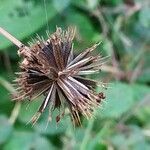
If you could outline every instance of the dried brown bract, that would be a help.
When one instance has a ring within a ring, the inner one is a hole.
[[[104,60],[101,56],[94,56],[90,53],[99,45],[97,44],[87,49],[75,57],[73,50],[73,43],[72,43],[75,33],[74,28],[68,28],[68,30],[64,31],[60,28],[57,28],[56,32],[49,36],[47,42],[39,38],[37,42],[29,47],[22,46],[19,50],[19,54],[23,57],[23,61],[20,64],[21,72],[18,73],[18,77],[16,80],[18,87],[18,96],[14,99],[19,101],[26,99],[32,100],[44,93],[45,98],[42,103],[37,112],[32,119],[32,122],[35,123],[43,112],[48,107],[50,113],[56,108],[62,109],[66,107],[69,109],[74,125],[78,125],[81,124],[80,119],[80,115],[90,118],[94,109],[100,105],[101,100],[105,98],[102,92],[97,94],[94,89],[97,84],[96,81],[85,78],[85,75],[91,74],[99,71],[102,64]],[[62,114],[59,114],[56,118],[57,123],[64,114],[64,109]]]

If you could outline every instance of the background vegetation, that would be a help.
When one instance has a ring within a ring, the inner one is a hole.
[[[17,38],[26,44],[38,34],[45,37],[45,30],[49,29],[51,33],[55,31],[56,25],[65,28],[70,25],[75,25],[77,29],[75,40],[75,48],[76,52],[81,51],[98,41],[102,41],[102,44],[97,48],[97,52],[110,56],[109,62],[102,67],[102,72],[98,75],[93,75],[92,78],[96,78],[104,82],[109,83],[107,90],[103,89],[106,95],[106,99],[101,108],[96,111],[95,118],[88,120],[82,118],[83,126],[74,129],[68,115],[58,124],[55,123],[55,119],[49,124],[46,130],[47,113],[46,111],[34,127],[27,123],[38,108],[41,98],[35,101],[28,106],[27,102],[21,104],[12,102],[10,94],[15,91],[11,84],[15,77],[15,73],[18,69],[19,58],[17,55],[17,48],[0,34],[0,149],[5,150],[36,150],[63,149],[68,150],[72,149],[101,150],[150,150],[150,59],[150,4],[149,0],[51,0],[0,0],[0,26],[7,30]]]

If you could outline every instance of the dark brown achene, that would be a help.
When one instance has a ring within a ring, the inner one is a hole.
[[[22,100],[27,99],[32,100],[44,93],[45,98],[39,108],[37,113],[32,117],[32,122],[35,123],[46,108],[49,107],[50,112],[57,108],[63,109],[65,106],[69,109],[74,125],[78,125],[81,124],[79,115],[81,114],[87,118],[90,118],[95,107],[99,107],[101,100],[105,98],[102,92],[97,94],[94,90],[95,86],[98,85],[96,81],[84,78],[85,75],[91,74],[99,71],[104,59],[100,56],[92,56],[91,53],[99,44],[96,44],[90,48],[88,48],[77,56],[75,57],[73,53],[73,44],[72,42],[74,37],[75,31],[73,28],[68,28],[68,30],[64,32],[61,28],[57,28],[56,32],[49,36],[47,42],[39,38],[38,39],[37,43],[33,44],[28,48],[23,46],[18,50],[19,54],[23,57],[23,61],[20,64],[21,72],[18,73],[18,77],[16,80],[18,88],[18,95],[14,100]],[[56,117],[56,121],[59,121],[62,114]]]

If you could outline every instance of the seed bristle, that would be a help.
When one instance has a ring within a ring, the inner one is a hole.
[[[22,101],[24,99],[29,98],[30,100],[34,99],[42,94],[46,97],[45,98],[42,103],[37,112],[32,118],[30,122],[34,125],[38,120],[41,115],[48,106],[49,108],[49,112],[48,123],[51,119],[51,112],[56,108],[63,109],[56,118],[56,122],[60,121],[65,111],[65,107],[69,107],[70,114],[74,125],[81,125],[80,115],[82,115],[89,119],[92,117],[94,109],[100,106],[101,102],[105,97],[101,91],[98,95],[93,89],[98,85],[97,81],[88,79],[84,76],[80,76],[82,75],[92,74],[100,71],[101,66],[106,59],[107,61],[107,57],[97,56],[91,55],[92,51],[96,49],[100,42],[93,45],[92,47],[88,48],[76,57],[73,52],[73,45],[72,41],[75,36],[75,28],[71,27],[64,31],[60,27],[56,27],[56,32],[51,35],[47,32],[48,39],[46,40],[38,35],[37,36],[36,43],[33,39],[29,47],[21,47],[18,51],[19,55],[23,58],[22,62],[20,64],[21,72],[17,73],[18,77],[15,81],[18,85],[19,88],[17,89],[18,93],[17,97],[14,99]]]

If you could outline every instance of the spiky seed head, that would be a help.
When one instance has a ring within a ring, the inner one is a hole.
[[[99,71],[101,67],[103,58],[99,55],[100,56],[94,56],[90,53],[99,45],[97,44],[93,45],[92,47],[88,48],[84,51],[75,57],[73,50],[73,43],[72,43],[75,33],[75,28],[67,28],[69,29],[64,31],[60,28],[57,28],[55,33],[48,36],[48,40],[46,41],[39,37],[36,43],[30,45],[30,47],[26,47],[24,46],[18,50],[18,54],[24,58],[20,64],[21,72],[20,71],[17,80],[16,78],[17,85],[19,88],[17,97],[14,99],[20,101],[27,99],[31,100],[43,94],[46,96],[39,108],[36,114],[33,116],[32,121],[33,125],[37,121],[46,108],[49,107],[50,113],[56,108],[60,108],[62,109],[66,107],[69,109],[72,120],[74,125],[80,125],[80,115],[84,115],[87,119],[91,117],[94,109],[100,105],[101,100],[105,98],[103,93],[97,93],[93,90],[97,84],[96,80],[92,80],[85,78],[85,75],[91,74]],[[59,114],[56,118],[57,123],[64,114],[64,109],[62,114]],[[51,118],[51,116],[48,117]]]

